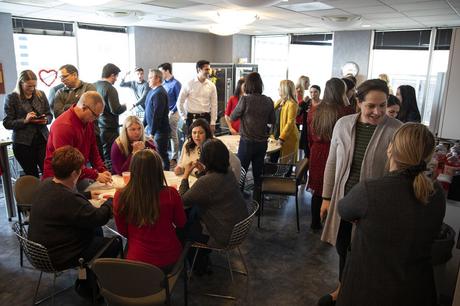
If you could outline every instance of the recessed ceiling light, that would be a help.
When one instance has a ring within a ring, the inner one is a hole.
[[[304,12],[311,11],[324,10],[331,9],[335,8],[331,6],[321,2],[311,2],[307,3],[301,3],[287,4],[282,4],[276,5],[279,7],[298,12]]]
[[[371,27],[371,25],[369,24],[363,24],[362,27],[367,28]]]

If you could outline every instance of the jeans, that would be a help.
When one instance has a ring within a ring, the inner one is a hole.
[[[158,153],[159,153],[163,160],[163,168],[166,172],[170,170],[170,165],[168,153],[168,149],[169,133],[167,132],[156,132],[154,136],[154,141],[157,148]]]
[[[248,140],[242,138],[241,137],[237,154],[241,162],[241,166],[247,171],[252,162],[252,169],[254,180],[254,193],[253,197],[256,201],[260,202],[260,194],[261,182],[260,177],[262,174],[264,164],[264,160],[268,145],[266,141],[260,142]]]
[[[169,115],[170,134],[172,142],[171,149],[171,155],[172,153],[171,159],[177,161],[178,159],[179,143],[177,127],[178,127],[179,115],[178,110],[174,113]]]

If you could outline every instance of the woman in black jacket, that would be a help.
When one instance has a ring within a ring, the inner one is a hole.
[[[436,305],[436,295],[431,262],[431,251],[433,242],[440,230],[446,207],[444,193],[439,185],[434,183],[425,175],[426,165],[434,151],[435,138],[427,127],[418,123],[407,123],[399,128],[395,133],[387,151],[389,160],[390,172],[387,176],[378,179],[366,180],[359,183],[340,201],[338,206],[340,217],[355,224],[354,237],[351,244],[351,253],[348,255],[337,303],[341,306],[403,306],[429,306]]]
[[[20,73],[15,90],[5,98],[4,110],[5,116],[3,120],[3,124],[6,129],[13,130],[13,149],[14,155],[24,171],[26,175],[31,175],[39,177],[38,167],[42,173],[45,154],[46,145],[49,132],[47,126],[52,120],[49,104],[44,92],[36,89],[37,83],[37,77],[33,71],[29,70],[25,70]]]

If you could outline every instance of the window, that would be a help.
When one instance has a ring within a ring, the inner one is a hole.
[[[258,71],[262,78],[264,85],[264,94],[270,97],[276,102],[279,98],[278,90],[280,81],[286,79],[287,75],[288,59],[288,44],[289,46],[288,36],[285,35],[281,36],[256,36],[254,39],[254,61],[258,66]]]
[[[259,65],[259,72],[264,82],[265,94],[269,96],[275,101],[279,99],[278,89],[280,81],[287,78],[296,83],[301,74],[310,77],[310,83],[323,87],[327,80],[331,78],[332,64],[332,34],[312,34],[310,35],[293,35],[290,37],[291,43],[289,43],[289,36],[256,36],[253,41],[254,47],[254,62]]]
[[[374,38],[374,49],[372,53],[372,60],[371,64],[370,77],[377,78],[379,74],[386,73],[390,78],[390,82],[394,95],[399,85],[410,85],[414,87],[417,95],[417,102],[422,118],[422,123],[430,126],[430,120],[435,94],[438,83],[443,81],[443,76],[447,69],[451,33],[451,29],[437,30],[435,39],[431,41],[432,34],[431,30],[411,31],[376,32]]]
[[[74,37],[43,35],[23,34],[14,34],[15,54],[18,73],[24,70],[29,69],[36,73],[39,79],[37,83],[37,88],[44,91],[47,96],[50,88],[60,83],[57,74],[51,72],[52,69],[56,71],[64,64],[77,64],[77,58],[76,39]]]

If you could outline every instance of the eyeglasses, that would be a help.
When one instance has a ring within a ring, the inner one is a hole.
[[[85,104],[83,104],[83,107],[85,107],[90,110],[90,111],[92,114],[96,119],[100,117],[101,113],[99,114],[98,114],[91,109],[90,107]]]
[[[62,80],[66,79],[72,74],[69,74],[65,75],[61,75],[58,77]]]

